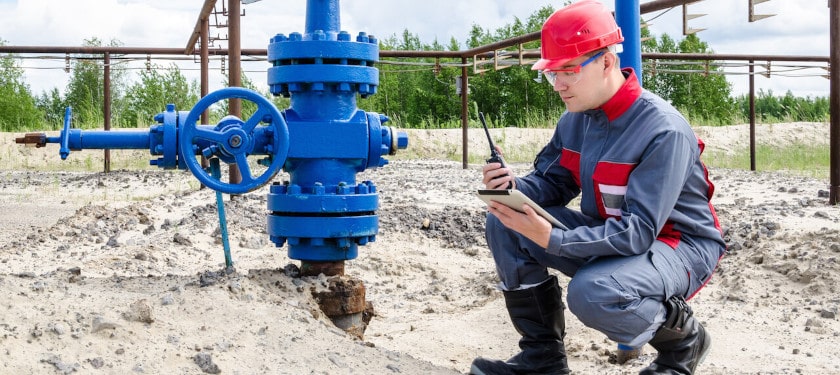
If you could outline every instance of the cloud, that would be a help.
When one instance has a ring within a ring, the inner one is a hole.
[[[828,13],[823,2],[808,0],[777,0],[759,4],[755,7],[756,14],[776,14],[775,16],[752,22],[748,22],[748,4],[743,1],[731,1],[718,0],[699,2],[688,6],[688,14],[707,14],[704,16],[688,21],[689,27],[706,29],[697,34],[700,39],[708,42],[716,53],[814,55],[827,56],[829,47],[828,33],[829,25]],[[673,37],[682,38],[682,8],[678,7],[667,14],[663,19],[655,21],[652,31],[656,34],[661,34],[663,30]]]
[[[127,46],[170,47],[181,48],[185,46],[194,27],[202,1],[152,0],[23,0],[12,2],[0,0],[0,37],[12,45],[66,46],[82,45],[83,40],[96,37],[105,42],[115,38]],[[706,13],[706,16],[689,21],[691,27],[708,28],[697,35],[718,53],[800,55],[827,56],[829,51],[827,3],[822,0],[774,0],[759,4],[756,9],[759,14],[778,14],[773,17],[751,23],[747,22],[747,5],[745,1],[721,0],[707,0],[687,6],[691,14]],[[549,4],[558,9],[565,1],[501,0],[438,0],[404,1],[349,0],[340,2],[342,29],[354,35],[364,31],[382,39],[408,31],[419,36],[422,42],[429,44],[436,40],[445,46],[453,36],[463,48],[473,24],[491,32],[514,21],[516,17],[523,21],[540,8]],[[306,1],[264,0],[253,4],[241,5],[245,15],[242,19],[242,48],[266,48],[271,37],[278,33],[304,32]],[[774,78],[757,80],[774,88],[774,92],[784,92],[789,88],[811,94],[828,95],[828,82],[824,79],[786,81]],[[652,21],[651,31],[656,35],[666,33],[676,39],[682,39],[682,7],[677,7]],[[66,75],[62,70],[26,70],[26,75],[35,92],[65,85]],[[249,74],[254,83],[264,83],[267,63],[251,63],[244,69],[261,71]],[[211,89],[220,89],[221,75],[217,64],[211,76]],[[736,93],[747,89],[739,77],[729,77]],[[227,29],[211,28],[211,36],[227,37]],[[664,12],[660,11],[642,16],[648,20]],[[198,68],[191,61],[181,65],[189,69]],[[602,0],[608,8],[613,8],[614,1]],[[63,66],[63,62],[52,61],[50,66]],[[218,0],[218,8],[225,4],[228,0]],[[185,71],[192,78],[198,75]]]
[[[538,2],[522,0],[468,1],[433,0],[407,2],[391,1],[386,2],[356,1],[343,2],[342,6],[348,16],[342,19],[350,27],[361,27],[360,31],[371,30],[382,38],[386,38],[392,35],[400,36],[404,30],[417,34],[424,43],[430,44],[435,40],[444,45],[448,44],[450,38],[455,38],[463,48],[473,25],[478,25],[487,30],[494,31],[498,28],[513,22],[515,16],[525,21],[529,15],[541,7]]]
[[[689,28],[705,28],[696,35],[716,53],[752,55],[785,55],[828,56],[830,47],[828,14],[825,2],[809,0],[774,0],[759,4],[755,8],[756,14],[777,14],[755,22],[748,22],[748,6],[747,1],[707,0],[688,5],[688,14],[707,14],[688,21]],[[777,95],[782,95],[789,90],[796,96],[827,96],[829,91],[829,81],[821,77],[784,77],[778,64],[771,64],[771,77],[755,76],[756,90],[772,91]],[[657,36],[667,34],[677,40],[682,40],[683,12],[681,6],[670,10],[652,21],[651,32]],[[749,88],[746,68],[738,69],[733,68],[726,71],[743,75],[727,75],[727,80],[732,83],[733,95],[746,94]],[[643,15],[643,19],[650,19],[665,12],[660,11],[652,14]],[[808,74],[821,74],[820,69],[811,69]],[[765,70],[759,66],[755,71],[760,73]]]

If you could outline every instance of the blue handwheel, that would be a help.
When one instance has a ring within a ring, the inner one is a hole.
[[[280,170],[285,162],[289,147],[289,131],[284,118],[275,106],[267,99],[255,91],[238,87],[231,87],[215,91],[202,98],[192,109],[185,120],[179,127],[178,145],[185,164],[199,181],[211,189],[229,194],[243,194],[256,189],[268,183]],[[245,121],[227,118],[212,129],[195,125],[202,113],[215,103],[230,98],[244,99],[257,104],[257,110]],[[236,184],[214,179],[209,172],[204,170],[195,155],[203,155],[209,158],[215,156],[229,164],[237,164],[243,180]],[[271,160],[266,171],[259,176],[253,176],[247,157],[254,154],[269,155]],[[263,137],[268,137],[267,142],[255,142],[258,134]],[[264,144],[261,150],[254,150],[255,144]],[[259,128],[267,126],[271,128]]]

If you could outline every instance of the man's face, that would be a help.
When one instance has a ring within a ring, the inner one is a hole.
[[[602,104],[598,99],[599,93],[602,89],[603,77],[599,72],[603,72],[603,65],[604,53],[581,56],[571,61],[561,69],[550,73],[556,74],[556,78],[553,83],[553,89],[559,94],[566,105],[568,111],[573,112],[581,112],[587,110],[596,108]]]

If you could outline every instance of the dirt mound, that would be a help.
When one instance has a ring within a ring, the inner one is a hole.
[[[480,187],[478,162],[463,170],[461,163],[437,158],[394,160],[387,166],[359,174],[358,181],[373,180],[380,195],[380,231],[375,241],[360,248],[359,258],[347,262],[346,273],[363,280],[376,313],[361,341],[336,328],[319,308],[310,291],[328,286],[325,277],[300,278],[290,271],[297,262],[268,240],[265,223],[267,186],[232,200],[225,198],[235,272],[226,272],[213,190],[199,189],[189,172],[148,170],[99,173],[38,171],[9,159],[18,150],[6,152],[0,185],[0,284],[4,289],[0,342],[5,348],[0,373],[279,373],[457,374],[465,372],[475,356],[506,358],[517,351],[517,339],[504,308],[493,263],[483,236],[484,206],[473,194]],[[834,345],[840,335],[838,281],[840,274],[840,208],[827,205],[827,182],[781,174],[710,169],[710,177],[717,187],[714,201],[730,248],[708,286],[691,303],[713,337],[713,348],[701,370],[707,374],[802,373],[840,373],[840,359]],[[571,366],[577,374],[634,374],[654,358],[649,347],[641,359],[622,365],[614,364],[615,345],[568,314],[566,340]],[[461,138],[429,131],[412,139],[412,147],[427,147],[438,156],[457,149]],[[505,138],[509,145],[546,136],[542,130],[537,135]],[[527,171],[529,162],[512,163],[519,174]],[[424,137],[440,139],[442,144],[432,148]]]

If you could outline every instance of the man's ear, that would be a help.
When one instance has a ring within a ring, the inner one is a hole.
[[[608,71],[614,68],[614,66],[617,62],[617,57],[614,53],[610,52],[606,52],[604,55],[604,71]]]

